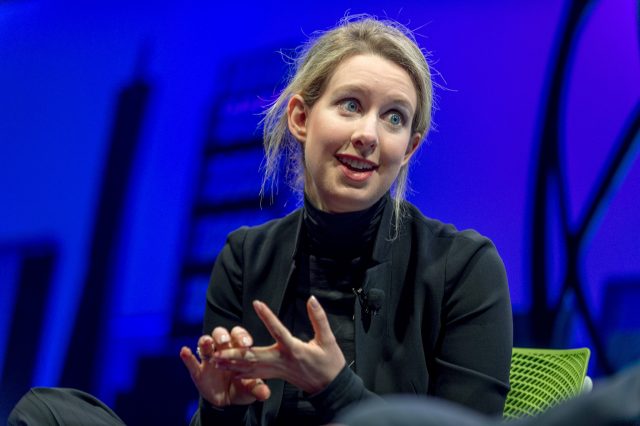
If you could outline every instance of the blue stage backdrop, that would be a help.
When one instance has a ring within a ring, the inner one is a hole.
[[[132,424],[140,420],[136,407],[153,397],[153,405],[166,407],[158,421],[186,421],[197,395],[177,355],[181,344],[196,345],[208,273],[227,233],[244,224],[256,224],[296,208],[297,199],[281,186],[273,204],[259,201],[261,150],[258,114],[282,85],[287,69],[278,51],[295,48],[315,31],[333,26],[344,14],[367,13],[396,20],[415,30],[419,44],[429,52],[436,84],[435,130],[429,135],[412,170],[410,199],[426,214],[462,228],[474,228],[493,239],[507,267],[516,324],[515,344],[558,347],[589,346],[593,352],[590,375],[607,375],[640,358],[640,318],[634,311],[640,303],[640,164],[640,58],[637,0],[443,1],[367,2],[366,9],[357,2],[328,0],[317,5],[268,1],[255,8],[226,2],[100,2],[7,1],[0,3],[0,421],[29,386],[74,386],[96,394]]]

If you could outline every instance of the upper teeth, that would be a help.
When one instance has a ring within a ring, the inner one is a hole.
[[[369,170],[373,169],[373,166],[369,163],[355,159],[351,158],[340,158],[340,161],[348,165],[353,168],[360,170]]]

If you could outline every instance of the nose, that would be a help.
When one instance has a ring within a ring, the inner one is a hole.
[[[372,153],[376,148],[378,144],[377,117],[365,115],[358,122],[357,126],[354,131],[351,138],[351,142],[355,148],[359,151],[361,155],[366,156]]]

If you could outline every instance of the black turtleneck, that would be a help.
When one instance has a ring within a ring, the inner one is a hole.
[[[375,238],[384,208],[389,198],[388,193],[368,209],[361,211],[335,214],[324,212],[316,208],[306,196],[304,202],[301,243],[296,260],[296,276],[292,286],[288,289],[283,305],[282,316],[284,323],[288,325],[294,335],[304,341],[313,339],[313,331],[307,314],[306,303],[310,295],[314,295],[319,301],[326,312],[332,330],[349,366],[355,370],[355,329],[353,321],[356,301],[353,290],[362,287],[366,270],[370,262]],[[277,424],[320,424],[314,409],[305,397],[304,393],[289,383],[285,383],[282,405],[278,415]]]
[[[378,200],[374,205],[367,209],[360,211],[344,213],[327,213],[316,208],[306,196],[304,200],[303,225],[307,240],[302,242],[311,254],[324,257],[331,257],[337,259],[347,259],[370,254],[381,217],[387,201],[388,195]]]

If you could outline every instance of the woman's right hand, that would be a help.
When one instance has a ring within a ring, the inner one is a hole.
[[[240,327],[234,327],[230,333],[224,328],[218,327],[213,330],[211,335],[202,335],[198,342],[198,352],[200,360],[196,357],[188,347],[182,347],[179,355],[190,373],[191,377],[201,396],[214,406],[221,407],[232,405],[243,405],[250,404],[256,400],[263,401],[269,398],[271,391],[261,378],[237,378],[237,373],[218,369],[213,358],[213,353],[218,350],[236,348],[249,348],[253,344],[252,339],[248,332]]]

